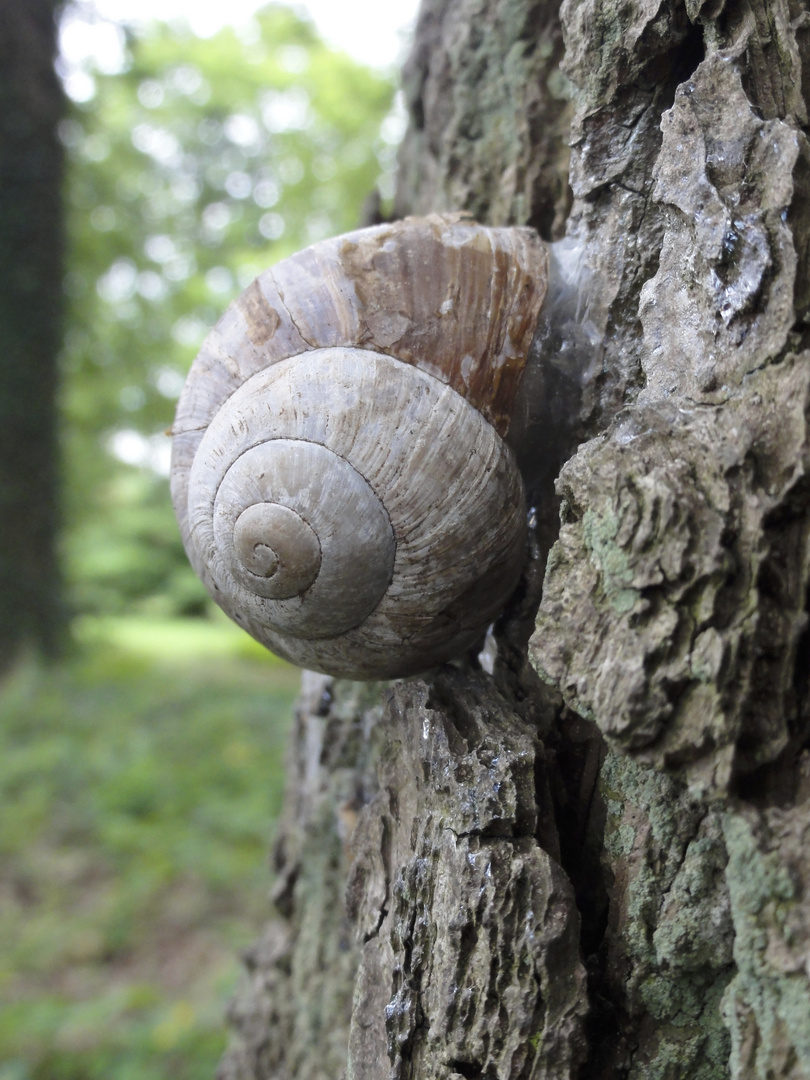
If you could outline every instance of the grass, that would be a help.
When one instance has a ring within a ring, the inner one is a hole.
[[[298,682],[297,671],[274,660],[225,624],[185,627],[181,624],[105,620],[79,626],[80,652],[71,662],[49,670],[27,663],[11,674],[0,689],[0,1080],[212,1080],[225,1040],[224,1007],[240,973],[237,953],[255,937],[266,913],[267,857],[271,824],[281,802],[284,744]]]

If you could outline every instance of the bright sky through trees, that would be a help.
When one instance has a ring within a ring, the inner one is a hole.
[[[68,60],[92,53],[113,63],[120,50],[114,31],[97,23],[93,27],[91,15],[94,11],[102,19],[118,22],[183,19],[188,22],[194,34],[203,37],[211,36],[225,24],[244,25],[265,0],[199,0],[92,0],[79,6],[85,13],[84,18],[67,20],[61,46]],[[374,0],[298,0],[290,5],[297,13],[313,19],[321,37],[330,45],[346,52],[360,62],[377,68],[397,66],[404,58],[418,7],[418,0],[402,0],[386,5]]]

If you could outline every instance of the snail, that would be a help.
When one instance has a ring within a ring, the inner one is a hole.
[[[266,271],[229,307],[203,344],[187,378],[173,427],[172,497],[188,557],[217,603],[253,636],[279,655],[301,666],[343,677],[392,678],[424,671],[475,646],[517,585],[525,553],[526,504],[516,445],[525,426],[519,394],[548,281],[548,250],[531,228],[486,228],[458,214],[411,218],[319,242]]]

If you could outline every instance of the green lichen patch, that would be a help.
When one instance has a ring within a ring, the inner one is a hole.
[[[806,804],[786,810],[757,811],[752,809],[727,812],[722,822],[729,855],[727,875],[735,933],[734,953],[738,971],[724,998],[724,1014],[732,1036],[732,1075],[736,1077],[810,1076],[810,980],[806,966],[810,940],[810,824]]]
[[[607,754],[599,785],[606,810],[604,850],[612,886],[609,923],[607,972],[618,981],[614,989],[626,1013],[630,1040],[635,1046],[628,1075],[634,1080],[689,1077],[717,1080],[728,1076],[729,1036],[720,1007],[723,995],[734,970],[732,956],[733,931],[725,875],[726,855],[719,811],[705,806],[682,782],[616,754]]]

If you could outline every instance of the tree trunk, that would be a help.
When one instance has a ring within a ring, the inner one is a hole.
[[[54,69],[56,36],[54,0],[0,0],[0,563],[0,672],[28,645],[49,657],[58,651],[65,623],[56,539],[58,519],[57,360],[62,331],[62,261],[63,239],[62,198],[63,156],[56,129],[64,111],[64,95]]]
[[[232,1011],[236,1035],[219,1074],[228,1080],[336,1078],[588,1078],[810,1078],[810,727],[807,607],[810,556],[807,311],[810,305],[807,98],[810,93],[810,15],[800,1],[596,0],[426,0],[405,77],[411,124],[402,149],[398,213],[465,208],[489,223],[530,223],[575,254],[582,275],[579,319],[594,350],[576,421],[582,444],[563,466],[554,493],[539,484],[537,533],[522,588],[496,630],[493,674],[466,662],[425,678],[369,689],[308,676],[297,717],[286,808],[276,848],[276,915],[247,961],[251,975]]]

